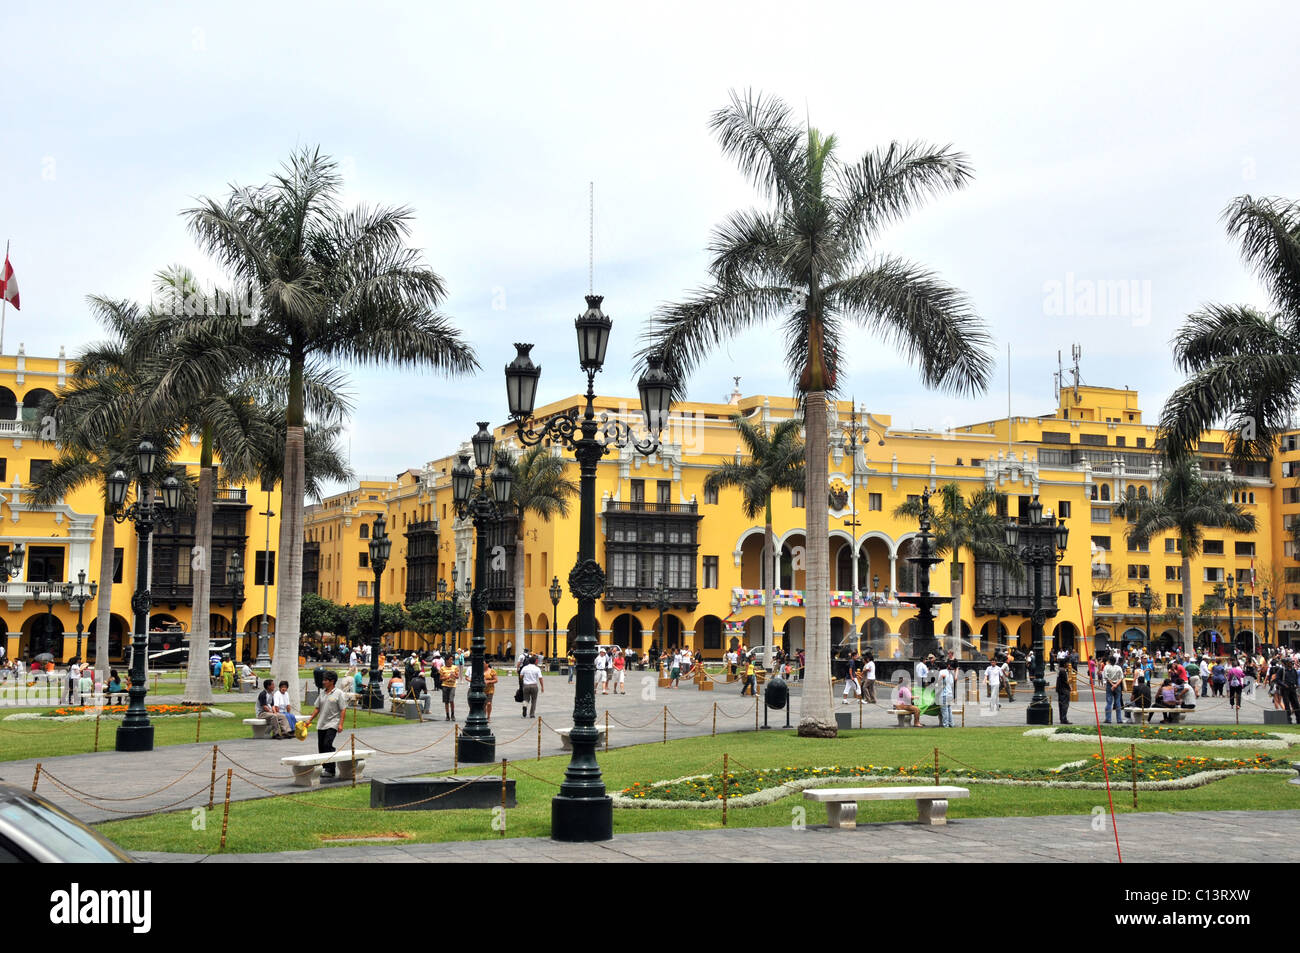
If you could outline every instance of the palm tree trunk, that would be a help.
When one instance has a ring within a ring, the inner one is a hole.
[[[762,579],[764,583],[764,643],[770,646],[774,643],[774,575],[773,556],[774,544],[772,522],[771,494],[768,494],[767,501],[763,553],[763,568]]]
[[[526,645],[527,635],[524,622],[525,611],[524,574],[524,554],[523,515],[521,512],[517,525],[513,571],[514,603],[514,623],[516,654],[521,650],[532,648]]]
[[[106,512],[102,521],[101,544],[101,567],[97,597],[97,606],[95,644],[97,680],[107,685],[110,665],[109,654],[109,640],[111,625],[116,521]]]
[[[1186,653],[1191,653],[1193,642],[1193,605],[1192,588],[1190,572],[1190,558],[1184,545],[1181,567],[1183,598],[1183,648]]]
[[[962,658],[961,629],[961,607],[963,584],[958,549],[954,547],[950,576],[952,603],[952,632],[949,646],[954,653],[955,658]]]
[[[182,702],[189,704],[214,702],[210,679],[210,611],[214,474],[211,464],[212,453],[210,428],[205,428],[201,453],[196,509],[195,530],[198,565],[192,568],[193,606],[186,679]]]
[[[827,405],[825,391],[807,392],[805,404],[806,452],[806,482],[805,503],[806,525],[805,642],[807,677],[804,681],[798,735],[806,737],[835,737],[837,733],[830,679],[829,561],[827,438]]]
[[[300,711],[298,664],[302,586],[302,542],[303,504],[305,489],[305,459],[303,397],[303,367],[301,357],[290,361],[285,455],[283,469],[279,543],[280,563],[277,584],[275,647],[273,656],[272,675],[276,682],[288,680],[293,711]]]

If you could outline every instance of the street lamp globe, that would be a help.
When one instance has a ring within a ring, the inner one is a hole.
[[[527,343],[514,343],[518,353],[515,358],[505,369],[509,409],[512,417],[528,417],[532,415],[535,403],[537,387],[541,371],[540,366],[533,363],[529,355],[533,344]]]
[[[469,463],[471,457],[467,454],[460,454],[458,464],[453,467],[452,472],[453,495],[455,503],[462,505],[468,501],[472,490],[474,478],[474,472]]]
[[[587,310],[575,320],[575,328],[577,335],[580,364],[585,372],[592,373],[600,371],[604,363],[612,324],[612,320],[602,312],[600,306],[603,301],[603,295],[586,295],[585,299],[588,306]]]
[[[125,503],[129,485],[129,479],[123,470],[117,468],[107,479],[108,494],[111,507],[115,510],[120,509]]]
[[[638,389],[647,428],[650,433],[657,434],[661,432],[668,422],[674,380],[662,367],[662,361],[656,354],[648,358],[648,368],[638,382]]]
[[[137,461],[138,473],[142,479],[146,479],[152,475],[159,456],[159,452],[153,443],[147,440],[142,440],[137,450]]]

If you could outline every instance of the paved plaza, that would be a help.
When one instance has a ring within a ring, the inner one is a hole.
[[[97,801],[68,794],[46,779],[38,791],[84,821],[93,823],[206,804],[211,773],[212,742],[159,747],[148,753],[102,752],[0,763],[0,779],[30,787],[37,762],[65,787],[121,801]],[[668,709],[666,736],[671,739],[708,735],[715,729],[719,733],[755,730],[754,701],[739,694],[739,683],[719,682],[707,693],[684,681],[679,689],[658,688],[652,676],[635,671],[628,675],[628,695],[597,695],[597,725],[605,725],[608,711],[611,748],[650,742],[665,737],[664,707]],[[396,777],[450,770],[453,766],[452,724],[443,719],[440,701],[433,702],[434,714],[423,723],[394,720],[393,725],[357,729],[357,745],[379,752],[366,761],[366,777]],[[219,777],[229,768],[256,779],[257,788],[236,776],[232,790],[232,801],[299,792],[279,759],[291,754],[315,753],[315,742],[255,740],[250,737],[220,741]],[[522,718],[520,707],[511,701],[514,680],[507,677],[500,682],[492,725],[497,738],[497,759],[526,760],[537,756],[537,722]],[[543,721],[542,756],[561,754],[561,744],[553,730],[572,726],[573,686],[562,676],[548,675],[537,709]],[[841,683],[835,683],[836,711],[850,714],[853,726],[915,732],[922,747],[920,737],[938,734],[936,717],[924,717],[925,729],[898,729],[896,718],[888,713],[888,691],[881,685],[877,705],[840,704]],[[996,714],[984,712],[976,702],[965,702],[965,726],[1024,726],[1029,693],[1021,690],[1013,703],[1002,702]],[[1223,702],[1210,699],[1190,718],[1191,724],[1232,724],[1233,711]],[[1075,723],[1091,723],[1093,709],[1083,678],[1083,699],[1072,707]],[[1262,727],[1262,705],[1249,699],[1241,712],[1241,723]],[[768,711],[768,723],[783,732],[785,712]],[[791,724],[797,723],[801,685],[795,682]],[[464,691],[458,694],[457,715],[463,728],[467,705]],[[353,731],[342,731],[335,747],[346,751]],[[150,696],[149,703],[179,702],[176,696]],[[961,725],[961,700],[953,710],[956,722]],[[247,701],[251,696],[231,696],[231,700]]]
[[[252,855],[216,855],[137,853],[137,858],[154,862],[226,863],[261,862],[436,863],[589,862],[612,863],[771,862],[794,863],[983,863],[1001,861],[1048,863],[1116,863],[1116,842],[1109,820],[1098,826],[1091,815],[1014,818],[976,818],[953,820],[941,828],[906,823],[862,824],[850,831],[819,826],[810,810],[807,829],[763,828],[623,834],[603,843],[565,844],[542,838],[513,839],[408,845],[378,844]],[[1118,820],[1120,849],[1124,862],[1168,863],[1172,844],[1179,863],[1254,863],[1296,860],[1300,811],[1148,813],[1121,815]],[[1190,830],[1213,834],[1201,837],[1180,836]]]

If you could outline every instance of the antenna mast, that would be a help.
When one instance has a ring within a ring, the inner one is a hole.
[[[589,294],[594,294],[594,181],[589,181]]]

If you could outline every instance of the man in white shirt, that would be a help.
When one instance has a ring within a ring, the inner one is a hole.
[[[918,659],[914,667],[915,682],[918,688],[923,687],[927,682],[929,675],[929,669],[925,660]]]
[[[604,648],[600,648],[598,652],[595,662],[596,687],[600,689],[600,694],[608,694],[608,684],[609,658]]]
[[[1003,673],[996,661],[991,661],[984,674],[984,678],[987,691],[986,702],[995,712],[999,707],[999,693]]]
[[[309,727],[313,722],[317,722],[318,753],[334,753],[334,741],[342,726],[347,700],[343,691],[337,687],[337,675],[333,670],[324,672],[322,689],[318,698],[315,710],[306,723]],[[322,779],[333,780],[337,774],[333,762],[322,766]]]
[[[289,694],[289,684],[287,680],[281,680],[278,689],[274,694],[273,699],[274,710],[285,716],[288,721],[291,735],[296,725],[296,717],[292,710],[292,706]]]
[[[1111,723],[1111,713],[1113,705],[1116,723],[1122,723],[1124,719],[1123,710],[1123,685],[1124,673],[1116,657],[1112,656],[1108,661],[1102,672],[1102,676],[1106,692],[1105,723]]]
[[[544,692],[544,681],[539,667],[530,659],[519,671],[523,694],[523,718],[534,718],[539,692]]]
[[[871,704],[876,704],[875,686],[876,672],[876,666],[873,655],[867,652],[862,678],[862,688],[867,702]]]

